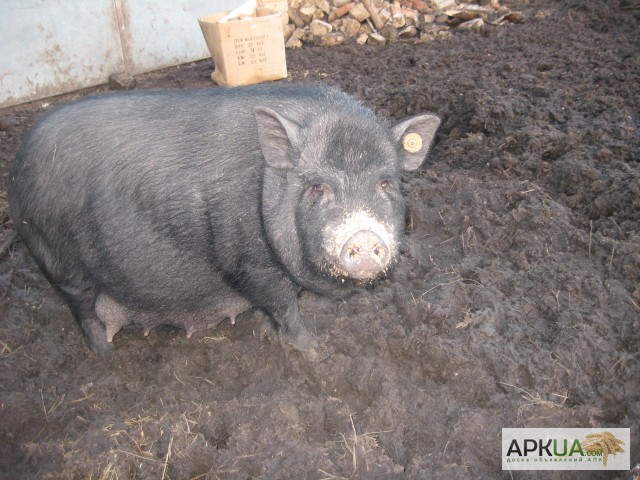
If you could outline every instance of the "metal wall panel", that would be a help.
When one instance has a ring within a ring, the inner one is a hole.
[[[209,54],[197,21],[198,17],[236,6],[239,0],[196,1],[158,0],[114,0],[121,25],[121,33],[123,48],[123,56],[127,71],[133,74],[178,64],[193,60],[207,58]]]
[[[0,108],[106,82],[111,74],[125,71],[135,74],[208,57],[208,52],[197,21],[198,17],[237,6],[242,0],[93,0],[89,1],[59,0],[0,0]]]

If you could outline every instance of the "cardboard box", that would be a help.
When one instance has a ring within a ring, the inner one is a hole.
[[[252,84],[285,78],[287,74],[282,18],[280,13],[272,9],[256,8],[255,0],[251,0],[230,12],[223,12],[200,18],[199,23],[215,65],[212,79],[216,84],[235,86]]]

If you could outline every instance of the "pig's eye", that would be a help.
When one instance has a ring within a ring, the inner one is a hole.
[[[315,201],[320,200],[324,201],[326,200],[330,200],[332,197],[331,187],[325,183],[311,183],[307,188],[306,195],[311,199]]]
[[[320,197],[329,191],[329,187],[323,183],[314,183],[309,189],[310,193],[314,195]]]
[[[388,180],[384,179],[378,181],[377,185],[382,191],[387,192],[391,191],[393,188],[393,183]]]

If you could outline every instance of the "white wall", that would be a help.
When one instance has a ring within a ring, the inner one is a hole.
[[[0,0],[0,108],[106,82],[110,74],[124,72],[135,74],[210,57],[197,21],[198,17],[235,7],[243,0]]]

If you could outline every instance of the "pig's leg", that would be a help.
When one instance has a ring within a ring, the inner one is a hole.
[[[285,307],[284,312],[280,309],[272,315],[279,327],[278,333],[281,342],[288,343],[299,350],[306,351],[315,351],[318,346],[317,342],[313,336],[303,324],[299,314],[297,300]]]
[[[88,342],[90,349],[100,355],[107,354],[110,350],[106,336],[105,327],[96,314],[94,307],[94,303],[96,296],[96,288],[86,284],[82,286],[67,284],[57,285],[62,297],[67,303],[75,318],[82,329]]]
[[[35,236],[37,242],[33,242],[30,248],[35,250],[34,258],[49,281],[58,291],[69,307],[76,320],[82,329],[91,350],[101,355],[107,354],[110,350],[106,340],[106,335],[104,326],[95,313],[94,304],[96,298],[97,288],[92,282],[88,280],[82,272],[82,265],[75,263],[71,264],[60,261],[57,256],[48,246],[47,242]]]
[[[261,289],[257,290],[260,294],[259,305],[268,313],[278,329],[278,337],[281,343],[285,343],[290,345],[299,350],[310,352],[315,352],[318,346],[318,344],[313,336],[304,325],[298,311],[298,289],[291,284],[288,279],[281,279],[280,282],[274,281],[268,285],[263,285]]]
[[[23,239],[34,259],[51,284],[56,288],[69,307],[83,331],[91,349],[98,354],[105,354],[109,351],[104,326],[97,316],[94,310],[94,304],[97,292],[97,285],[86,276],[82,264],[77,261],[73,251],[61,251],[51,245],[57,245],[61,248],[65,248],[66,243],[49,238],[43,234],[42,229],[35,227],[35,223],[23,221],[21,225]]]
[[[318,345],[312,334],[305,327],[300,317],[298,310],[297,298],[300,288],[292,282],[290,278],[279,269],[271,265],[264,265],[260,268],[255,267],[263,259],[254,259],[254,262],[237,269],[233,276],[228,277],[231,286],[241,293],[253,306],[261,309],[269,315],[277,328],[280,341],[291,345],[299,350],[316,353]]]

